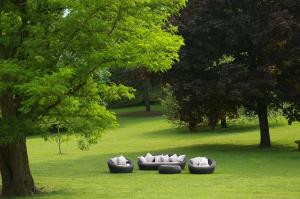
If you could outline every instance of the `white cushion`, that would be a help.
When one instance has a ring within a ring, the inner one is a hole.
[[[201,167],[205,167],[209,166],[208,159],[205,157],[200,157],[199,160],[199,165],[197,166]]]
[[[194,158],[190,159],[191,164],[194,166],[198,166],[199,164],[199,159],[197,158]]]
[[[177,154],[175,154],[171,156],[170,159],[171,162],[178,162],[178,158]]]
[[[117,157],[115,157],[110,160],[114,163],[113,164],[117,165],[118,163]]]
[[[128,163],[125,164],[127,165],[119,165],[117,166],[126,167],[130,167],[130,164]]]
[[[153,156],[149,153],[147,153],[145,157],[145,158],[147,161],[148,162],[153,162],[154,158],[154,156]]]
[[[167,155],[163,155],[161,156],[162,162],[170,162],[170,157]]]
[[[141,156],[140,158],[139,156],[139,160],[143,163],[146,163],[147,161],[145,157]]]
[[[154,156],[154,160],[155,158],[154,162],[158,162],[158,163],[162,162],[162,155],[156,155],[158,156]]]
[[[184,161],[184,160],[186,156],[187,155],[180,155],[177,159],[177,161],[181,162]]]
[[[124,156],[121,156],[117,158],[118,162],[118,165],[121,165],[126,166],[127,160]]]
[[[208,159],[205,157],[197,157],[195,158],[194,158],[190,160],[193,166],[198,167],[207,167],[209,166]]]

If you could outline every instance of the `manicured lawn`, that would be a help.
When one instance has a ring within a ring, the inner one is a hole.
[[[28,140],[31,168],[38,186],[43,188],[44,193],[37,198],[59,199],[64,198],[87,199],[121,199],[169,199],[228,198],[295,198],[300,197],[300,153],[296,149],[295,140],[300,138],[300,125],[287,126],[285,121],[273,122],[271,126],[271,132],[273,147],[269,149],[260,149],[256,146],[259,142],[259,132],[254,122],[240,126],[235,125],[225,130],[217,129],[214,133],[206,129],[197,134],[189,134],[185,129],[174,129],[162,116],[150,117],[142,116],[136,117],[132,115],[119,117],[120,128],[111,130],[104,134],[99,144],[84,152],[77,149],[74,141],[63,146],[64,155],[58,157],[56,145],[45,142],[40,138],[32,138]],[[217,162],[217,169],[214,175],[189,175],[187,167],[182,174],[174,175],[160,175],[155,171],[139,171],[136,166],[133,174],[110,174],[105,161],[112,156],[121,154],[125,155],[133,160],[149,151],[155,153],[172,153],[187,154],[188,158],[195,156],[206,156],[214,158]],[[125,114],[131,109],[116,110]],[[133,108],[132,111],[142,110],[142,108]]]

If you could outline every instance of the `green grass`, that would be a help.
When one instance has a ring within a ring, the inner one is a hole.
[[[175,129],[162,117],[123,117],[119,117],[120,128],[108,132],[104,134],[99,144],[84,152],[77,149],[75,142],[66,143],[63,147],[64,155],[58,157],[56,145],[45,142],[39,138],[32,138],[28,140],[31,168],[38,187],[43,188],[44,193],[36,198],[59,199],[65,198],[86,199],[121,199],[170,199],[225,198],[296,198],[300,196],[300,152],[296,150],[295,140],[300,138],[300,125],[287,126],[285,121],[274,122],[271,126],[271,132],[273,147],[269,149],[261,149],[257,147],[259,140],[259,132],[256,124],[252,123],[241,126],[236,125],[224,130],[219,129],[214,132],[205,129],[197,134],[189,134],[185,129]],[[122,154],[135,161],[137,157],[147,152],[160,153],[172,153],[187,154],[188,158],[196,156],[206,156],[214,158],[217,162],[217,168],[214,175],[190,175],[186,167],[182,174],[174,175],[160,175],[155,171],[139,171],[136,166],[133,174],[110,174],[105,161],[110,157]],[[117,112],[122,113],[132,110],[126,109],[118,109]],[[133,111],[137,111],[143,109],[135,107]],[[158,110],[159,106],[154,108]]]

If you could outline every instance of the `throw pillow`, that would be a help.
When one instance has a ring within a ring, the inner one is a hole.
[[[170,159],[171,162],[177,162],[178,161],[178,157],[177,154],[175,154],[171,156]]]
[[[201,167],[205,167],[209,166],[208,159],[205,157],[199,157],[199,166]]]
[[[187,155],[180,155],[177,159],[177,161],[181,162],[184,161],[184,160],[186,156]]]
[[[147,161],[145,157],[142,156],[138,158],[140,159],[142,163],[146,163]]]
[[[158,163],[162,162],[162,155],[161,155],[154,156],[155,160],[153,161]]]
[[[117,157],[115,157],[110,160],[114,163],[113,164],[117,165],[118,163]]]
[[[162,155],[162,159],[161,157],[162,161],[163,162],[170,162],[170,157],[167,155]]]
[[[118,165],[121,165],[126,166],[127,160],[124,156],[120,156],[119,158],[118,156]]]
[[[153,162],[154,158],[154,156],[153,156],[149,153],[147,153],[145,157],[145,158],[147,161],[148,162]]]
[[[191,162],[193,166],[198,166],[199,164],[199,158],[194,158],[190,159],[190,161]]]

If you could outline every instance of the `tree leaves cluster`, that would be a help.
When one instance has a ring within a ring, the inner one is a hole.
[[[177,13],[185,4],[185,0],[174,1],[170,0],[85,0],[0,0],[0,107],[2,115],[0,121],[0,168],[2,179],[3,195],[30,195],[36,191],[29,167],[26,146],[26,137],[32,134],[43,133],[53,125],[58,125],[67,129],[69,133],[74,133],[80,137],[79,146],[82,148],[95,143],[103,130],[117,125],[115,114],[106,108],[108,102],[124,97],[133,97],[132,90],[121,85],[117,85],[107,81],[108,68],[115,67],[126,68],[144,65],[151,71],[166,71],[179,58],[178,51],[183,43],[182,38],[174,33],[174,28],[166,28],[165,24],[170,16]]]
[[[191,0],[182,12],[180,17],[174,19],[175,23],[179,25],[179,30],[185,40],[185,45],[181,50],[181,61],[173,68],[168,76],[169,81],[172,85],[175,95],[180,107],[179,113],[181,120],[188,122],[192,130],[207,117],[212,125],[222,118],[222,114],[235,114],[238,107],[242,106],[256,113],[259,117],[261,133],[261,146],[270,146],[267,112],[269,107],[284,108],[284,114],[292,121],[298,120],[299,96],[298,84],[299,84],[299,41],[300,25],[299,14],[300,2],[295,0],[281,0],[277,1],[267,0],[244,0],[240,1],[232,0]]]
[[[178,59],[177,51],[182,44],[182,39],[171,31],[162,29],[168,17],[176,12],[184,5],[184,1],[137,1],[129,0],[108,2],[99,0],[82,2],[83,1],[40,1],[34,0],[24,1],[19,3],[7,0],[1,3],[1,34],[0,43],[1,47],[0,74],[1,80],[0,89],[1,93],[8,92],[12,95],[18,118],[27,118],[38,123],[40,127],[47,127],[46,123],[52,123],[56,120],[62,122],[76,133],[83,131],[84,138],[88,136],[93,129],[102,130],[116,124],[114,114],[105,109],[105,105],[109,102],[124,97],[132,97],[132,90],[120,85],[113,84],[108,81],[99,81],[98,77],[106,73],[109,67],[135,67],[141,65],[146,65],[150,71],[159,71],[168,69],[174,61]]]

